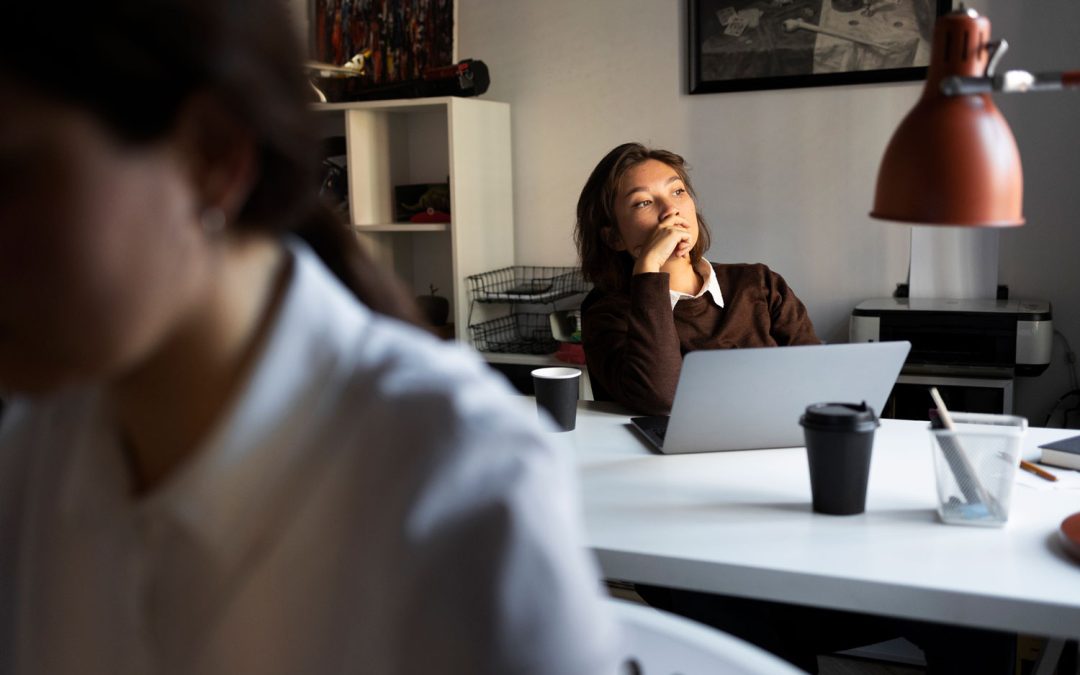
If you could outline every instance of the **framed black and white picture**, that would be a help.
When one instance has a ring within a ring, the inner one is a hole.
[[[688,0],[690,94],[737,91],[924,79],[929,62],[934,20],[952,8],[952,0]]]

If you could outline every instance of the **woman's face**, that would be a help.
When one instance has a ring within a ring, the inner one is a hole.
[[[194,299],[206,243],[198,224],[198,201],[183,154],[168,140],[134,147],[119,142],[88,113],[31,94],[5,81],[0,81],[6,99],[0,109],[0,390],[40,393],[73,381],[111,377],[138,363],[165,337]]]
[[[687,187],[675,169],[661,161],[650,159],[638,164],[627,170],[619,181],[614,210],[619,237],[619,250],[627,250],[636,259],[655,231],[663,223],[673,224],[678,223],[686,227],[691,236],[691,247],[696,244],[699,232],[695,203]]]

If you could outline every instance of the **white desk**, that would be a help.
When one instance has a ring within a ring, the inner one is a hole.
[[[806,453],[803,448],[672,456],[651,453],[628,424],[628,417],[609,404],[580,402],[576,431],[563,435],[577,452],[588,540],[608,578],[763,599],[1064,638],[1080,637],[1080,563],[1068,558],[1056,542],[1056,530],[1065,516],[1080,510],[1080,490],[1042,491],[1016,484],[1009,521],[1003,529],[945,525],[938,521],[931,451],[925,422],[883,420],[875,439],[866,513],[855,516],[829,516],[812,513]],[[1030,429],[1025,439],[1025,457],[1037,456],[1037,444],[1079,433],[1075,430]]]

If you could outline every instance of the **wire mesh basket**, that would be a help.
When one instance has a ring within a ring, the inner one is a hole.
[[[579,268],[573,267],[557,267],[513,266],[465,277],[469,284],[470,297],[474,302],[489,303],[506,303],[510,302],[533,303],[552,303],[559,299],[586,292],[587,288]]]
[[[470,326],[473,343],[477,350],[483,352],[517,353],[528,354],[549,354],[557,351],[559,343],[553,338],[548,314],[530,313],[516,313]]]

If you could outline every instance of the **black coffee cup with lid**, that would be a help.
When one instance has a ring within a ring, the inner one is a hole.
[[[816,512],[835,515],[851,515],[864,513],[874,432],[880,423],[872,408],[864,402],[859,404],[830,402],[813,404],[807,407],[799,422],[803,427],[810,473],[813,508]]]

